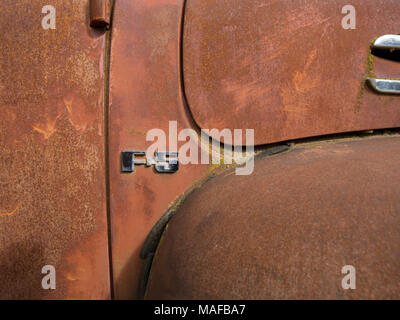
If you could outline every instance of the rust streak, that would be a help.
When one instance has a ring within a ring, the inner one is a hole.
[[[0,217],[6,216],[10,216],[14,215],[18,210],[19,208],[18,204],[17,206],[13,211],[9,212],[0,213]]]

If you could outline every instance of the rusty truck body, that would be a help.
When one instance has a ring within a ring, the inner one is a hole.
[[[349,8],[347,0],[50,0],[1,0],[0,79],[0,299],[400,299],[400,62],[400,5],[398,0],[352,0]],[[254,133],[250,158],[255,167],[249,175],[236,175],[236,170],[247,163],[223,163],[225,149],[244,148],[247,129]],[[144,152],[155,142],[152,129],[192,133],[167,142],[166,150],[156,150],[156,159],[149,160]],[[188,150],[210,153],[208,163],[182,163],[180,148],[185,143]],[[357,290],[345,290],[342,285],[344,266],[353,266],[357,273]],[[56,286],[42,286],[47,270],[55,270]],[[241,143],[220,133],[243,133]],[[178,158],[171,168],[167,158],[174,153]],[[221,146],[218,154],[211,150],[214,145]]]

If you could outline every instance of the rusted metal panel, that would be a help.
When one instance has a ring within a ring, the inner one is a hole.
[[[390,62],[390,68],[379,66],[375,69],[374,58],[370,53],[370,43],[380,35],[400,33],[400,7],[397,0],[357,0],[350,2],[356,8],[356,30],[342,28],[342,8],[350,3],[345,0],[336,1],[324,0],[225,0],[215,1],[189,0],[186,5],[184,25],[183,55],[184,83],[189,106],[196,122],[202,128],[256,129],[256,145],[300,138],[335,133],[382,128],[398,127],[400,123],[400,97],[378,95],[365,85],[365,79],[374,75],[379,78],[400,78],[400,62]]]
[[[358,140],[350,139],[333,143],[312,143],[295,146],[292,151],[269,158],[259,156],[255,163],[255,173],[250,176],[239,177],[227,172],[206,183],[202,189],[196,191],[183,203],[166,230],[153,263],[147,297],[151,299],[400,299],[400,135]],[[356,267],[356,290],[342,290],[342,268],[347,265]]]
[[[106,211],[103,108],[103,55],[105,48],[104,36],[89,29],[89,2],[52,0],[51,4],[56,10],[56,29],[44,29],[40,23],[46,15],[41,8],[49,3],[42,1],[24,1],[4,0],[0,2],[1,14],[1,25],[6,28],[0,34],[0,245],[0,299],[32,299],[37,298],[54,299],[109,298],[110,291]],[[44,265],[53,265],[56,270],[56,290],[43,290],[41,284],[43,275],[41,271]]]
[[[150,230],[171,204],[191,186],[208,174],[209,165],[182,165],[177,173],[167,175],[159,174],[148,168],[139,165],[132,174],[121,174],[121,150],[146,150],[153,142],[146,142],[146,134],[149,130],[157,128],[164,130],[168,137],[169,121],[177,121],[178,130],[193,127],[184,107],[180,82],[180,61],[179,57],[181,21],[183,0],[144,1],[120,0],[115,3],[112,37],[110,73],[110,98],[109,115],[110,137],[109,141],[110,173],[110,192],[112,251],[115,295],[116,299],[138,298],[140,294],[140,280],[142,275],[143,263],[139,254],[142,246]]]

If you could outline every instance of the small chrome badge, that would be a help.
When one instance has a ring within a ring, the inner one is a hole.
[[[150,158],[140,159],[135,158],[147,156],[145,151],[122,151],[121,158],[121,171],[124,173],[131,173],[135,171],[135,165],[145,165],[146,167],[150,167],[154,165],[155,169],[158,173],[174,173],[178,171],[179,167],[178,152],[173,152],[159,151],[155,152],[154,159]]]

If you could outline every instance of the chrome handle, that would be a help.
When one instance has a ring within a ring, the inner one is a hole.
[[[388,34],[390,35],[385,35],[380,37],[373,42],[371,49],[376,49],[400,49],[400,35],[394,35]]]
[[[380,93],[389,94],[400,94],[400,81],[398,80],[390,80],[382,79],[368,78],[367,80],[370,86],[376,91]]]
[[[371,53],[377,56],[395,61],[398,61],[400,46],[400,35],[387,34],[382,36],[375,40],[371,46]],[[376,92],[384,94],[400,94],[400,81],[398,80],[382,79],[368,78],[367,82]]]

